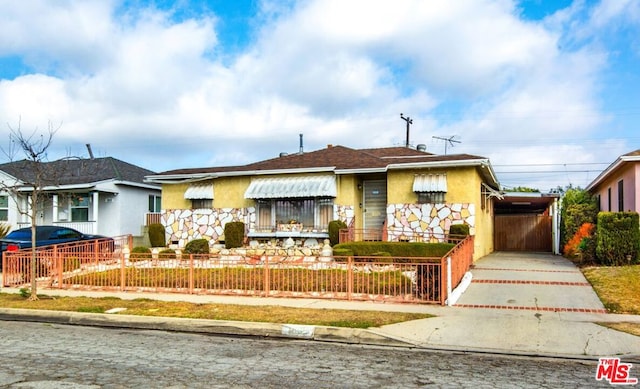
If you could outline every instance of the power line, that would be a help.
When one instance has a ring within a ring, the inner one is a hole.
[[[550,173],[554,174],[571,173],[599,173],[603,170],[549,170],[527,171],[522,170],[518,171],[500,171],[496,170],[496,174],[543,174]]]
[[[612,162],[593,162],[591,163],[543,163],[521,164],[492,164],[493,167],[519,167],[540,166],[571,166],[594,165],[608,165]]]

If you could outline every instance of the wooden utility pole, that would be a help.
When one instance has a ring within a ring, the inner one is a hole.
[[[409,139],[410,130],[410,126],[413,122],[411,118],[409,117],[404,117],[403,113],[400,113],[400,117],[406,122],[406,147],[409,147],[410,144]]]

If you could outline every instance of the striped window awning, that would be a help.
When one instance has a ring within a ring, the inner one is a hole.
[[[190,184],[184,194],[184,198],[189,200],[202,199],[214,199],[213,183],[194,183]]]
[[[337,197],[336,181],[335,176],[328,176],[308,176],[286,177],[259,178],[252,180],[248,188],[245,193],[245,198],[252,199],[285,198],[314,197]]]
[[[413,192],[447,192],[447,183],[446,174],[425,174],[421,175],[416,175],[414,179],[413,188]]]

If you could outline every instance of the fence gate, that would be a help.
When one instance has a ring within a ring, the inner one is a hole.
[[[546,215],[528,214],[521,214],[519,215],[495,215],[494,236],[494,249],[497,251],[527,251],[552,252],[552,224],[551,217]]]

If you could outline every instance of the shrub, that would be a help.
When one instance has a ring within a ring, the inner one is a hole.
[[[361,257],[370,257],[381,253],[388,254],[392,257],[405,259],[400,261],[412,261],[407,258],[416,257],[435,257],[439,258],[445,255],[448,251],[452,249],[455,245],[451,243],[433,243],[411,242],[351,242],[338,244],[334,248],[334,255],[339,257],[338,253],[349,252],[353,254],[346,254]]]
[[[352,256],[355,254],[354,253],[351,249],[347,248],[341,248],[336,246],[333,250],[333,256],[340,257],[345,257]]]
[[[242,247],[244,241],[245,231],[245,223],[237,221],[239,222],[230,222],[226,223],[224,228],[225,242],[225,246],[227,249],[231,248],[235,248]]]
[[[339,233],[341,229],[346,229],[347,227],[346,223],[344,221],[340,220],[334,220],[329,222],[328,226],[328,230],[329,238],[331,246],[335,246],[335,245],[339,244]]]
[[[596,223],[598,211],[598,206],[596,198],[586,191],[578,188],[571,188],[567,190],[562,199],[561,216],[560,230],[561,248],[571,239],[580,227],[585,223]]]
[[[594,258],[595,250],[595,242],[593,238],[593,234],[596,226],[592,223],[583,223],[580,227],[567,243],[565,244],[563,252],[567,258],[581,262],[586,260],[589,261]]]
[[[148,232],[150,243],[152,247],[162,247],[166,246],[165,235],[165,229],[162,224],[158,223],[154,223],[149,225]]]
[[[160,259],[176,259],[176,254],[175,250],[169,249],[167,249],[169,248],[161,250],[158,254]]]
[[[136,246],[131,250],[129,258],[132,261],[147,259],[151,258],[151,249],[145,246]]]
[[[209,244],[208,240],[200,238],[202,239],[195,239],[187,243],[184,250],[184,254],[209,254]]]
[[[618,266],[619,265],[627,265],[637,263],[640,255],[640,225],[638,212],[600,212],[598,216],[597,230],[596,257],[601,264]]]
[[[467,236],[470,235],[470,229],[469,225],[465,224],[454,224],[450,226],[449,233],[449,237],[452,238],[456,238],[448,240],[449,243],[456,243],[457,240]]]

